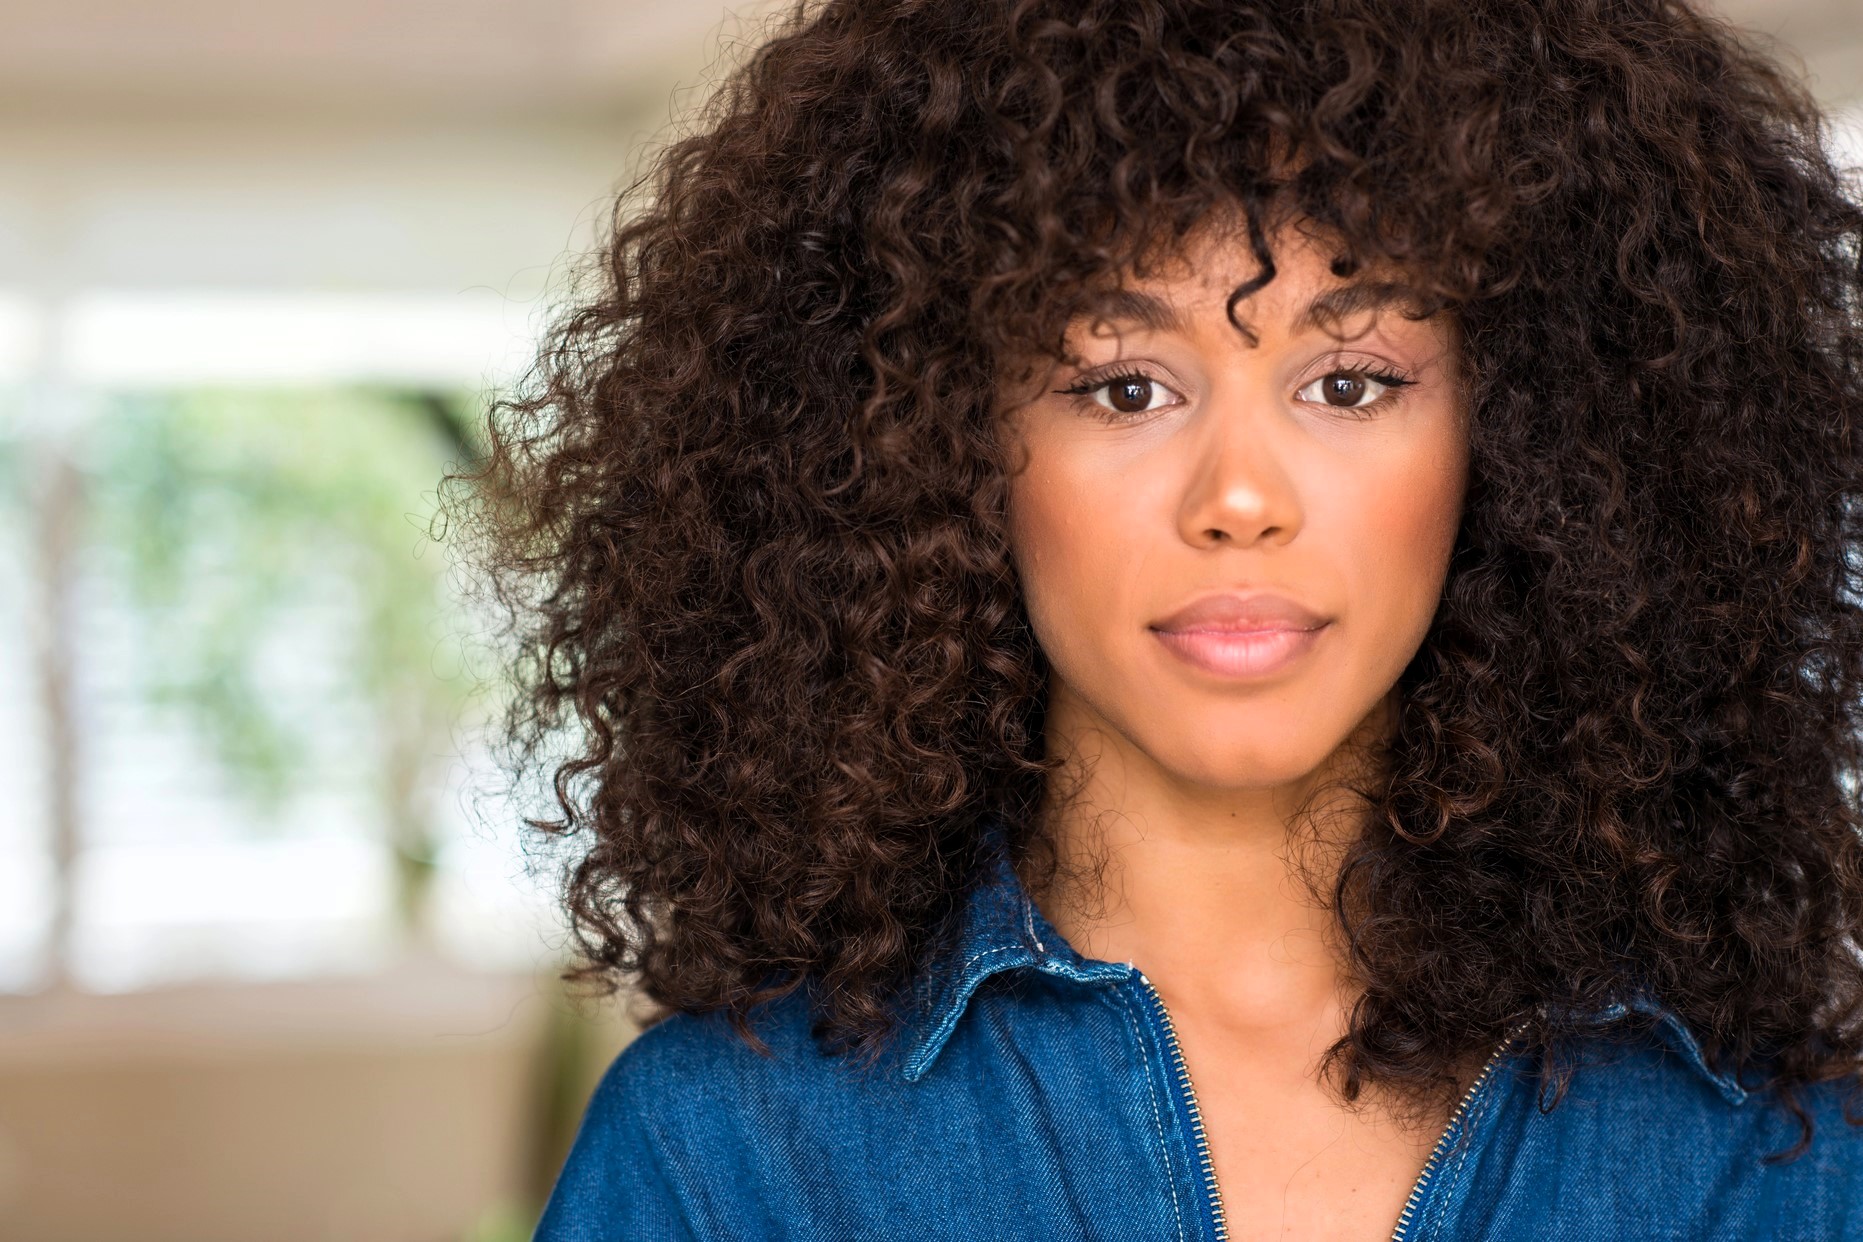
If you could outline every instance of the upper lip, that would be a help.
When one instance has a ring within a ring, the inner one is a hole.
[[[1222,593],[1203,596],[1153,624],[1151,628],[1165,631],[1206,630],[1240,632],[1272,630],[1314,630],[1330,621],[1288,597],[1266,592],[1244,594]]]

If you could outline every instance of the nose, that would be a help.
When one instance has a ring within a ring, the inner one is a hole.
[[[1303,522],[1303,509],[1283,420],[1277,419],[1272,397],[1260,392],[1238,391],[1219,399],[1213,392],[1211,402],[1200,412],[1198,434],[1185,437],[1186,453],[1178,521],[1181,538],[1194,547],[1246,546],[1287,543],[1298,534]]]

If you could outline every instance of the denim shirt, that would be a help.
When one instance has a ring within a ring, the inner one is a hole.
[[[1191,1082],[1159,993],[1132,965],[1083,958],[1048,924],[999,853],[991,877],[968,896],[958,945],[923,972],[915,1015],[882,1065],[865,1073],[817,1049],[800,992],[763,1008],[753,1024],[774,1055],[754,1052],[717,1016],[676,1015],[649,1028],[621,1052],[598,1086],[535,1234],[536,1242],[618,1242],[623,1239],[1166,1239],[1216,1242],[1259,1212],[1279,1221],[1279,1205],[1220,1201]],[[1657,1019],[1652,1038],[1589,1041],[1565,1099],[1544,1112],[1524,1054],[1504,1041],[1468,1090],[1416,1182],[1391,1236],[1404,1242],[1643,1239],[1863,1239],[1863,1131],[1845,1124],[1834,1087],[1805,1093],[1816,1128],[1812,1147],[1792,1162],[1764,1165],[1760,1157],[1791,1145],[1799,1131],[1783,1109],[1708,1066],[1695,1039],[1675,1013],[1646,993],[1594,1016],[1600,1026],[1639,1008]]]

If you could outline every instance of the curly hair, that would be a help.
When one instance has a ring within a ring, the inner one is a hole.
[[[986,823],[1000,822],[1019,861],[1040,850],[1045,664],[1026,618],[1005,537],[1006,457],[991,411],[1004,359],[1059,348],[1090,293],[1225,206],[1285,203],[1336,240],[1340,276],[1372,262],[1402,269],[1452,312],[1470,379],[1470,484],[1439,612],[1401,687],[1391,762],[1331,893],[1362,994],[1327,1058],[1351,1100],[1366,1082],[1420,1094],[1519,1022],[1548,1051],[1580,1037],[1571,1017],[1650,986],[1699,1034],[1710,1063],[1771,1087],[1812,1138],[1799,1088],[1855,1078],[1863,1055],[1863,823],[1857,797],[1863,630],[1856,601],[1863,211],[1828,153],[1825,116],[1761,44],[1678,0],[833,0],[789,13],[619,199],[593,275],[552,329],[529,380],[493,406],[489,452],[458,507],[516,635],[518,692],[501,727],[511,765],[550,778],[551,812],[530,825],[575,845],[565,884],[582,981],[634,984],[663,1011],[726,1011],[747,1040],[755,1007],[802,987],[826,1047],[871,1055],[897,1030],[900,998],[979,879]],[[1258,226],[1247,239],[1270,279],[1273,254]]]

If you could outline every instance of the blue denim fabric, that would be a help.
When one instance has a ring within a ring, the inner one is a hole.
[[[800,995],[765,1007],[755,1025],[775,1055],[757,1055],[717,1017],[675,1016],[647,1030],[621,1053],[599,1086],[535,1235],[538,1242],[656,1239],[1220,1239],[1212,1188],[1168,1020],[1147,981],[1129,965],[1081,958],[1049,925],[1000,859],[992,881],[972,894],[959,947],[924,972],[918,1013],[892,1057],[867,1074],[817,1050]],[[1787,1113],[1706,1065],[1697,1042],[1674,1013],[1646,994],[1594,1017],[1601,1024],[1637,1008],[1658,1016],[1657,1039],[1591,1041],[1565,1100],[1543,1113],[1522,1052],[1499,1051],[1433,1155],[1396,1235],[1404,1241],[1666,1239],[1863,1239],[1863,1131],[1844,1124],[1834,1090],[1812,1096],[1816,1141],[1797,1161],[1767,1167],[1759,1157],[1790,1145],[1798,1133]],[[1253,1210],[1248,1201],[1223,1205],[1231,1230]]]

